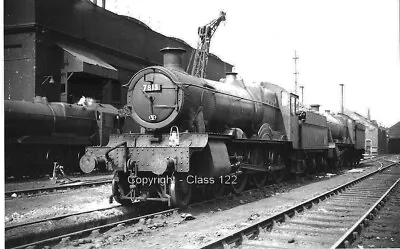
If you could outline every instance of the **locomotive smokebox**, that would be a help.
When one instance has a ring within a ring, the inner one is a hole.
[[[183,72],[185,71],[183,68],[183,56],[186,52],[186,50],[182,48],[175,48],[167,47],[160,50],[160,51],[163,55],[163,66],[169,69],[172,69]]]

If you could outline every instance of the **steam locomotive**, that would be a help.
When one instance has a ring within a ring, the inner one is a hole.
[[[111,105],[94,103],[89,99],[82,99],[81,103],[76,104],[60,103],[56,102],[48,103],[46,98],[36,97],[33,102],[4,100],[5,118],[5,177],[12,176],[16,177],[51,174],[55,163],[63,166],[65,170],[71,172],[79,169],[79,159],[84,154],[86,146],[93,145],[98,145],[102,146],[106,145],[110,134],[119,132],[123,124],[124,120],[119,117],[117,109]],[[83,172],[88,172],[93,169],[88,169],[82,168]]]
[[[143,69],[133,76],[128,84],[127,105],[128,115],[144,128],[142,133],[111,134],[109,142],[106,146],[89,146],[80,161],[81,168],[93,168],[101,161],[114,169],[112,193],[115,200],[123,204],[144,201],[157,201],[166,202],[171,206],[185,206],[190,202],[194,189],[199,190],[206,194],[219,196],[229,189],[235,192],[240,192],[249,184],[259,187],[264,185],[268,180],[279,182],[288,174],[301,174],[309,172],[324,171],[329,167],[336,167],[358,163],[362,156],[365,128],[344,114],[335,115],[329,114],[323,115],[314,110],[300,110],[297,96],[274,84],[265,82],[246,84],[233,73],[228,73],[225,79],[217,82],[188,75],[182,68],[182,56],[185,51],[179,48],[167,48],[160,50],[164,55],[164,66],[153,66]]]

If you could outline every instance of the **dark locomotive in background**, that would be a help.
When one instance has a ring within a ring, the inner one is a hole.
[[[119,118],[118,111],[116,108],[108,104],[89,103],[71,104],[59,102],[48,103],[46,98],[37,97],[33,102],[21,101],[14,101],[6,100],[4,104],[5,112],[5,170],[6,176],[30,176],[50,174],[54,166],[54,162],[64,167],[68,173],[73,172],[78,172],[79,159],[83,155],[85,146],[96,145],[106,145],[111,134],[120,132],[124,123],[124,119]]]
[[[219,179],[224,180],[210,185],[198,185],[203,191],[218,195],[225,191],[226,183],[236,192],[242,191],[247,184],[264,185],[269,177],[278,182],[289,173],[302,174],[307,172],[324,171],[329,167],[334,168],[344,165],[350,166],[359,163],[365,148],[365,127],[344,114],[322,116],[316,111],[299,110],[298,97],[279,86],[265,82],[247,84],[236,78],[236,73],[229,73],[223,81],[214,81],[198,78],[187,74],[182,66],[183,48],[167,48],[160,51],[164,52],[164,67],[152,66],[139,71],[129,82],[127,98],[127,117],[131,117],[141,126],[145,128],[145,133],[127,133],[112,135],[107,146],[88,147],[80,162],[82,169],[94,169],[97,163],[103,162],[114,169],[113,196],[120,203],[126,204],[137,201],[162,201],[174,206],[185,206],[190,202],[192,190],[197,185],[189,183],[188,178],[205,179]],[[139,178],[164,178],[167,184],[139,184]]]

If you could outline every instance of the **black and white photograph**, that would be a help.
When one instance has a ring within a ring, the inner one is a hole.
[[[291,248],[400,248],[400,0],[252,0],[248,1],[208,0],[133,1],[129,0],[4,0],[0,10],[2,17],[1,90],[0,101],[3,148],[0,152],[4,204],[0,209],[3,216],[4,248],[39,249],[65,249],[158,248],[162,249]]]

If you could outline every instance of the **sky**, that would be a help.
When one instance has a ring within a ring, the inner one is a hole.
[[[181,38],[195,48],[197,44],[197,28],[206,24],[218,17],[221,10],[226,12],[226,21],[220,25],[211,42],[210,51],[235,66],[235,71],[239,73],[245,82],[268,81],[282,86],[289,90],[294,90],[294,55],[296,50],[299,59],[297,64],[298,76],[298,84],[304,86],[304,101],[305,105],[320,104],[322,111],[327,109],[338,112],[340,108],[340,84],[344,84],[344,107],[364,115],[368,114],[366,109],[370,108],[371,118],[388,127],[400,121],[399,98],[400,100],[399,0],[278,0],[250,1],[208,0],[196,1],[172,0],[168,1],[156,0],[149,1],[107,0],[106,9],[119,14],[137,18],[154,30],[165,35]]]

